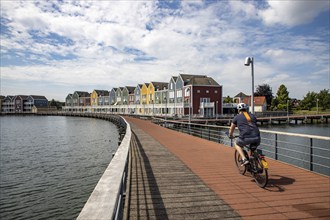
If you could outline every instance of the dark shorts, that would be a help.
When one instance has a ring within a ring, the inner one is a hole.
[[[243,147],[247,145],[253,144],[255,146],[259,146],[260,144],[260,137],[246,138],[243,139],[239,137],[236,140],[236,144],[241,147]]]

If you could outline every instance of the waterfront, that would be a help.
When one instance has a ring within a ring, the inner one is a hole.
[[[260,149],[262,149],[264,154],[272,158],[276,158],[281,161],[291,164],[329,176],[330,176],[330,151],[329,140],[325,140],[308,137],[290,136],[279,133],[276,137],[272,134],[264,132],[261,132],[262,142]],[[287,133],[311,135],[330,137],[330,124],[305,124],[293,125],[283,124],[281,125],[268,125],[260,127],[261,131],[265,130],[268,131],[277,131]]]
[[[293,124],[287,125],[289,124],[271,125],[265,125],[258,127],[262,130],[271,130],[276,131],[287,132],[305,134],[312,135],[325,136],[329,137],[330,135],[330,124],[328,123],[320,123],[316,124],[299,124],[297,125]]]
[[[109,122],[91,118],[47,116],[42,117],[28,116],[5,116],[0,118],[1,127],[0,194],[0,219],[75,219],[87,200],[111,159],[118,146],[118,132],[116,126]]]

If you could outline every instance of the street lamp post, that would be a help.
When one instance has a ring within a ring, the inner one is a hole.
[[[250,66],[251,63],[251,67],[252,81],[252,89],[251,102],[252,114],[254,114],[254,62],[253,57],[246,57],[245,62],[245,66]]]
[[[216,111],[216,120],[218,117],[217,118],[218,114],[218,101],[216,101],[216,109],[215,107]]]
[[[154,115],[154,100],[152,100],[153,107],[152,111],[152,115]]]
[[[318,110],[318,105],[319,99],[317,97],[317,115],[319,111]]]
[[[288,124],[289,122],[289,98],[287,101],[287,112]]]
[[[164,97],[163,99],[165,102],[165,126],[166,128],[167,114],[167,97]]]
[[[190,97],[191,99],[191,92],[190,94],[191,89],[189,88],[187,88],[186,92],[188,93],[189,91],[189,98],[188,102],[189,108],[189,125],[191,122],[191,102]]]

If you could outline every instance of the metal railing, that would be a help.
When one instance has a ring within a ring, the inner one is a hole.
[[[82,113],[48,112],[49,113],[37,114],[40,115],[72,116],[85,117],[90,117],[108,120],[117,125],[121,139],[120,144],[110,163],[106,169],[80,213],[77,219],[81,220],[84,219],[107,219],[111,220],[116,219],[121,219],[123,214],[123,207],[126,188],[126,179],[128,170],[128,159],[131,140],[131,130],[130,126],[125,119],[117,115],[103,114]]]
[[[261,136],[261,144],[258,149],[262,151],[264,155],[270,158],[291,164],[311,171],[330,176],[330,137],[283,132],[263,130],[260,130]],[[226,126],[207,125],[174,121],[173,121],[156,118],[154,118],[153,122],[165,127],[178,131],[202,138],[229,146],[233,146],[233,141],[229,139],[225,133],[230,128]]]

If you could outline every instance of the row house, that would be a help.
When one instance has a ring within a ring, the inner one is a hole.
[[[91,99],[90,97],[91,105],[92,106],[106,106],[110,104],[109,91],[105,90],[93,90],[93,92],[91,94]]]
[[[0,95],[0,112],[2,112],[2,105],[4,101],[4,99],[7,97]]]
[[[140,104],[142,99],[140,98],[142,97],[141,92],[143,85],[144,84],[139,84],[135,87],[134,92],[134,104]]]
[[[14,104],[13,100],[15,96],[11,96],[9,95],[5,97],[2,104],[2,112],[9,113],[13,113],[14,111]]]
[[[66,97],[65,102],[65,106],[68,107],[73,107],[74,106],[73,101],[73,94],[68,94]]]
[[[32,108],[34,107],[39,108],[37,107],[47,108],[48,106],[48,101],[46,97],[45,96],[31,95],[18,95],[14,96],[8,96],[3,99],[1,106],[1,112],[8,113],[30,113],[32,112]]]
[[[75,91],[72,96],[72,102],[74,107],[81,107],[90,106],[91,104],[90,100],[91,100],[90,96],[91,97],[90,93],[83,91]]]
[[[32,112],[33,107],[36,108],[48,108],[48,101],[46,97],[45,96],[31,95],[27,97],[27,101],[24,104],[24,111],[28,112]]]
[[[103,112],[149,115],[172,115],[185,116],[190,115],[205,117],[214,117],[215,115],[222,114],[222,87],[213,78],[203,75],[180,74],[177,76],[172,76],[168,82],[154,82],[139,84],[134,87],[132,86],[113,88],[108,92],[104,90],[94,90],[91,95],[90,102],[90,106],[92,109],[99,108],[98,106],[104,105]],[[68,97],[67,109],[70,109],[70,106],[77,106],[75,101],[70,102],[70,96],[74,97],[76,91],[73,95],[69,94]],[[97,101],[100,97],[104,97],[108,95],[109,104],[107,105],[105,101],[103,104]],[[88,92],[85,92],[87,97]]]

